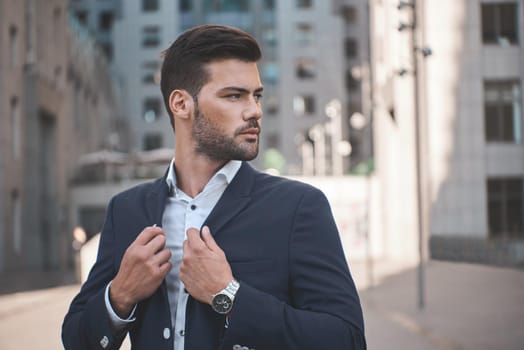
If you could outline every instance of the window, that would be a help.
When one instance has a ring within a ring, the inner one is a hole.
[[[204,4],[204,9],[208,10],[212,12],[245,12],[249,11],[249,0],[223,0],[219,1],[215,0],[205,0],[203,6]]]
[[[87,26],[88,19],[88,15],[87,11],[84,10],[80,10],[75,13],[75,15],[79,23],[84,26]]]
[[[21,210],[21,203],[19,194],[17,190],[13,190],[11,194],[11,201],[12,215],[11,213],[12,223],[13,241],[14,249],[16,253],[21,253],[22,243],[22,231],[21,227],[22,223]]]
[[[159,1],[157,0],[142,0],[142,11],[145,12],[149,12],[158,11],[159,7]]]
[[[303,46],[301,47],[309,46],[311,45],[314,39],[313,27],[311,24],[307,23],[298,23],[296,27],[296,41],[298,46]]]
[[[192,1],[190,0],[179,0],[179,8],[180,12],[190,12],[192,9]]]
[[[353,24],[356,23],[357,19],[357,11],[355,7],[349,5],[345,5],[341,7],[341,15],[345,22],[349,24]]]
[[[160,44],[160,28],[157,26],[147,26],[143,28],[143,35],[142,46],[147,48],[156,47]]]
[[[263,8],[266,10],[274,10],[275,6],[275,0],[264,0],[263,5],[264,3]]]
[[[143,150],[147,151],[150,150],[157,149],[162,147],[162,135],[158,133],[149,133],[151,134],[146,134],[143,139]]]
[[[100,31],[104,32],[108,32],[111,31],[113,23],[114,17],[112,12],[110,11],[101,11],[99,15],[99,21],[98,26]]]
[[[357,40],[354,38],[346,38],[344,43],[345,51],[346,58],[350,59],[356,57],[358,52],[358,47]]]
[[[523,204],[524,198],[523,178],[509,178],[494,178],[488,179],[487,184],[488,216],[489,235],[493,238],[523,238],[523,226],[524,208]]]
[[[312,6],[312,0],[296,0],[296,4],[298,8],[311,8]]]
[[[488,3],[482,4],[482,39],[484,44],[518,44],[518,11],[516,2],[507,2],[503,3]]]
[[[264,102],[263,106],[264,108],[264,112],[270,115],[270,116],[274,116],[278,111],[279,107],[279,103],[278,98],[274,95],[264,96]]]
[[[293,109],[295,114],[298,115],[312,114],[315,113],[315,100],[314,96],[310,95],[301,95],[299,96],[295,96],[293,99]]]
[[[148,123],[152,123],[159,119],[161,115],[161,102],[159,98],[153,97],[149,97],[143,100],[143,119]]]
[[[268,63],[270,62],[263,64],[262,71],[262,78],[264,82],[264,83],[271,84],[277,84],[279,80],[280,71],[279,69],[279,65],[276,63]]]
[[[113,48],[112,43],[104,43],[100,45],[102,49],[102,50],[109,61],[112,61],[113,57]]]
[[[13,68],[16,64],[18,57],[18,31],[16,26],[12,25],[9,28],[9,66]]]
[[[298,58],[296,61],[295,66],[295,70],[297,78],[304,79],[314,78],[315,76],[315,63],[314,59],[310,58]]]
[[[159,62],[155,61],[147,61],[142,64],[143,70],[142,82],[145,84],[159,84],[160,80]]]
[[[486,81],[484,84],[484,107],[485,137],[487,142],[503,142],[520,143],[522,139],[522,110],[520,97],[521,93],[520,88],[520,84],[516,81]]]
[[[10,103],[11,124],[12,128],[12,155],[14,160],[18,159],[20,155],[20,137],[21,129],[20,112],[19,105],[17,97],[12,97]]]
[[[345,81],[346,85],[346,89],[349,91],[353,91],[357,89],[359,86],[359,81],[356,79],[355,78],[352,73],[349,69],[346,73]]]
[[[277,43],[277,37],[275,29],[273,26],[267,26],[262,29],[262,40],[264,44],[271,47],[275,47]]]

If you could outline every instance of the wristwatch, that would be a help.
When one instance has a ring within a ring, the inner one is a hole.
[[[222,315],[228,314],[232,309],[235,296],[240,286],[240,284],[234,278],[224,289],[213,295],[211,305],[212,309],[216,312]]]

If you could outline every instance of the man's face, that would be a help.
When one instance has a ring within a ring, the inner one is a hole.
[[[262,87],[256,63],[243,61],[235,59],[227,59],[210,63],[206,66],[211,79],[202,88],[198,95],[198,102],[195,109],[195,118],[192,132],[195,143],[196,152],[206,156],[215,161],[244,160],[253,160],[258,154],[260,126],[262,113],[260,100],[262,96]]]

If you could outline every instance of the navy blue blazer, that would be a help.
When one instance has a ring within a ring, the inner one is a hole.
[[[257,350],[272,350],[365,349],[364,324],[359,298],[345,259],[340,240],[327,199],[318,189],[302,183],[258,172],[244,162],[239,171],[224,193],[206,221],[218,244],[225,252],[235,277],[240,283],[229,325],[225,329],[225,317],[213,312],[210,306],[189,297],[186,314],[185,350],[239,349],[238,345]],[[66,350],[118,349],[128,331],[134,350],[173,350],[173,337],[165,329],[172,329],[171,320],[165,281],[152,296],[138,304],[135,322],[121,333],[115,332],[111,327],[104,300],[105,287],[116,275],[124,252],[144,227],[155,224],[161,226],[168,190],[164,177],[153,182],[137,186],[113,197],[108,206],[106,220],[102,232],[97,260],[79,293],[73,300],[62,325],[62,338]]]

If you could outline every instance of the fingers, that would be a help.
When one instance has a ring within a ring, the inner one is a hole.
[[[171,251],[168,249],[163,249],[157,253],[152,257],[154,265],[161,266],[165,263],[170,261],[171,256]]]
[[[187,238],[186,243],[187,241],[187,246],[194,250],[199,250],[205,248],[205,244],[202,240],[200,236],[200,232],[195,228],[189,228],[186,232]]]
[[[221,248],[219,247],[214,239],[208,226],[204,226],[202,230],[202,238],[205,243],[209,249],[216,252],[221,251]]]
[[[141,245],[145,245],[151,241],[154,238],[159,235],[164,235],[163,229],[161,227],[151,226],[152,227],[147,227],[139,234],[135,240],[135,243]]]

